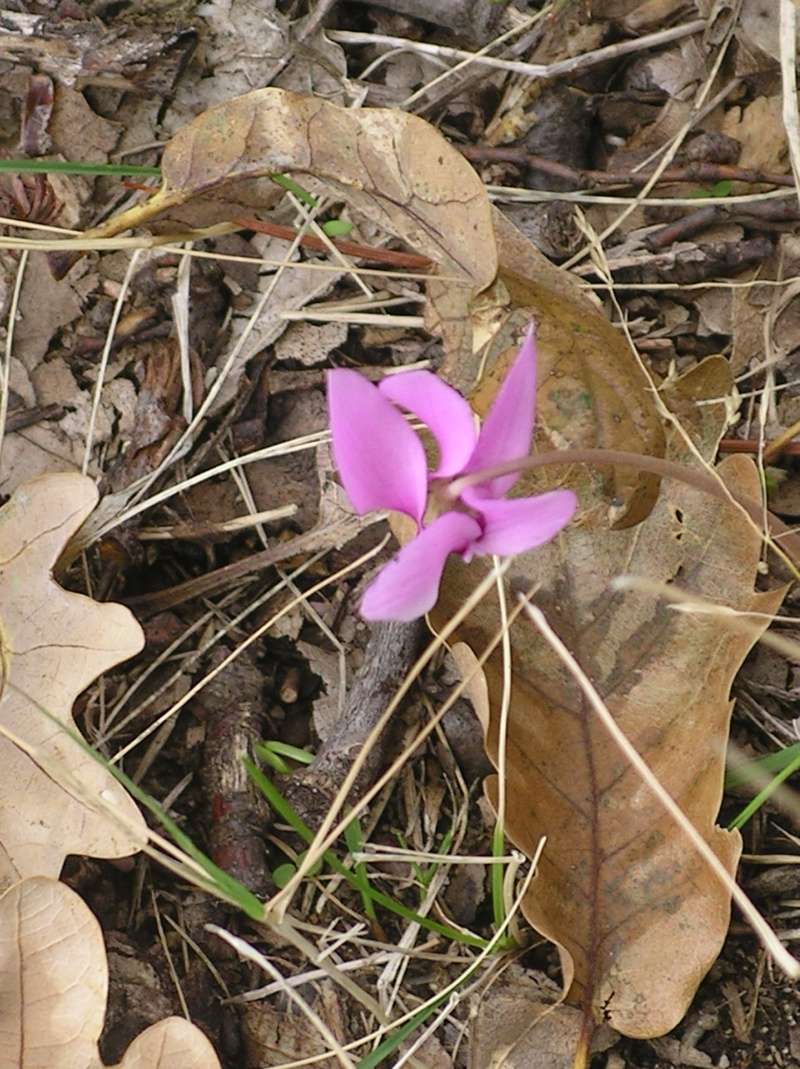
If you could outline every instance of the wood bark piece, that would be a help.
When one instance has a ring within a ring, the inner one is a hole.
[[[375,624],[365,651],[364,663],[357,673],[348,694],[343,714],[321,747],[311,765],[295,774],[287,785],[286,796],[303,820],[315,829],[327,814],[344,778],[350,770],[365,741],[403,680],[419,649],[423,633],[423,622],[400,623],[395,621]],[[387,730],[370,750],[355,782],[350,801],[357,800],[369,787],[384,766],[390,734]]]
[[[98,19],[74,20],[4,10],[0,32],[0,57],[19,65],[30,64],[65,86],[94,84],[155,94],[168,94],[196,45],[198,32],[193,28],[170,27],[157,31],[121,21],[111,30]]]
[[[218,866],[258,895],[265,895],[273,887],[263,842],[269,814],[263,799],[252,783],[244,765],[244,758],[255,759],[254,746],[262,738],[263,708],[263,673],[254,662],[243,655],[224,669],[203,688],[194,710],[205,722],[206,732],[201,779],[207,811],[209,848],[212,859]],[[214,651],[208,667],[211,671],[231,652],[225,647]]]

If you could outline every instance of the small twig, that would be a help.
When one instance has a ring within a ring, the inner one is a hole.
[[[411,253],[388,249],[376,248],[344,239],[331,239],[334,246],[342,253],[371,261],[409,269],[426,271],[431,269],[433,265],[432,261],[426,257]],[[247,217],[241,217],[232,221],[238,226],[289,241],[296,241],[297,233],[293,228],[259,219]],[[323,252],[328,251],[324,241],[312,234],[303,234],[300,239],[300,246]]]
[[[204,752],[200,775],[207,820],[207,835],[212,861],[260,897],[273,887],[265,853],[264,833],[268,823],[268,808],[248,775],[243,759],[254,760],[255,746],[263,735],[263,677],[254,657],[248,654],[229,664],[208,684],[192,705],[192,710],[205,724]],[[214,651],[209,666],[212,670],[229,657],[231,650],[222,645]]]
[[[64,407],[58,404],[51,404],[27,409],[17,409],[10,412],[7,417],[5,429],[7,433],[12,433],[40,422],[61,419],[65,413]]]
[[[737,439],[725,438],[720,441],[719,452],[728,454],[741,453],[755,455],[762,451],[762,443],[753,439]],[[773,450],[772,457],[781,454],[791,456],[800,455],[800,442],[788,441]],[[777,439],[769,445],[773,445],[781,439]],[[764,459],[766,459],[766,447],[764,447]],[[793,433],[798,433],[797,427]]]
[[[573,182],[577,189],[585,189],[595,185],[633,186],[638,188],[645,185],[655,172],[652,168],[639,172],[611,172],[586,169],[580,170],[528,152],[518,147],[469,146],[455,145],[468,160],[475,162],[506,162],[527,167],[558,178]],[[755,184],[768,184],[791,187],[795,184],[791,175],[762,172],[751,168],[741,168],[735,165],[710,163],[695,161],[685,165],[668,168],[658,175],[657,184],[664,183],[737,181]]]
[[[765,444],[762,455],[762,459],[764,463],[771,461],[785,451],[785,449],[800,432],[800,422],[796,422],[786,429],[773,440]],[[793,443],[796,445],[800,445],[800,443]]]
[[[267,549],[198,577],[154,593],[123,600],[140,618],[175,606],[196,597],[210,595],[247,576],[300,554],[317,552],[322,548],[332,549],[341,544],[355,533],[362,522],[354,519],[352,527],[346,528],[343,524],[328,528],[314,529],[287,541],[277,543]]]
[[[343,253],[371,261],[419,270],[429,270],[433,265],[431,259],[416,254],[393,250],[373,247],[342,239],[329,239],[333,245]],[[240,217],[232,220],[232,224],[241,228],[255,231],[292,242],[297,239],[298,232],[292,227],[253,217]],[[300,239],[300,246],[322,252],[329,251],[324,241],[313,234],[303,234]],[[153,195],[158,192],[159,187],[128,181],[122,183],[125,187],[145,191]]]
[[[340,786],[365,742],[382,716],[388,702],[405,677],[419,651],[424,627],[421,619],[409,623],[395,622],[379,623],[374,626],[365,651],[364,660],[348,693],[345,709],[309,766],[295,773],[287,787],[286,796],[297,812],[312,829],[317,829],[329,811]],[[353,804],[372,783],[383,764],[388,731],[384,731],[367,752],[354,784],[348,803]]]
[[[722,222],[757,222],[763,224],[781,224],[795,222],[800,218],[800,209],[792,198],[780,201],[767,201],[744,205],[729,205],[722,202],[717,205],[706,205],[657,231],[646,238],[644,243],[652,250],[663,248],[675,242],[685,240],[702,230]]]
[[[400,37],[343,30],[329,31],[328,36],[337,43],[356,45],[382,45],[458,61],[468,59],[478,64],[538,78],[550,79],[577,71],[625,55],[682,39],[706,30],[706,19],[699,19],[637,38],[620,42],[551,64],[534,64],[482,55],[459,49]]]
[[[645,245],[652,251],[668,247],[674,243],[687,240],[704,229],[717,224],[725,218],[725,211],[722,206],[708,205],[687,214],[681,218],[663,227],[645,238]]]

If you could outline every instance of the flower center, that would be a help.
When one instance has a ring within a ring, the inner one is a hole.
[[[460,497],[451,492],[451,487],[455,481],[454,477],[444,479],[433,479],[429,481],[428,495],[425,513],[423,519],[423,526],[427,527],[437,518],[444,513],[453,511],[465,513],[483,525],[480,514],[465,504]]]

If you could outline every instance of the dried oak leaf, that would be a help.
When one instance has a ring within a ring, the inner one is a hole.
[[[543,835],[548,841],[522,909],[533,926],[559,946],[568,1002],[581,1010],[587,1035],[603,1021],[631,1037],[653,1037],[669,1031],[682,1017],[702,977],[716,958],[728,928],[731,898],[630,767],[597,720],[572,676],[530,623],[517,622],[512,631],[513,684],[507,746],[507,835],[531,857]],[[727,626],[716,616],[679,614],[652,594],[613,591],[608,584],[618,574],[633,574],[680,587],[719,604],[747,612],[774,613],[785,591],[753,592],[762,539],[740,509],[680,483],[664,481],[656,506],[642,524],[625,530],[604,530],[576,521],[547,547],[516,560],[509,573],[511,590],[536,590],[535,600],[593,682],[622,729],[731,874],[736,870],[741,838],[714,825],[721,799],[732,679],[755,639]],[[713,397],[730,374],[722,358],[711,358],[664,394],[673,408],[689,408],[690,399],[706,391]],[[686,427],[705,456],[713,456],[725,421],[722,404],[698,408]],[[473,573],[456,561],[446,572],[437,620],[447,619],[477,582]],[[483,604],[459,631],[458,637],[480,654],[500,624],[495,605]],[[486,748],[496,765],[503,660],[495,655],[486,666],[491,709]],[[727,484],[750,496],[758,495],[758,473],[748,457],[725,459],[718,471]],[[693,463],[677,434],[667,450],[673,461]],[[490,800],[496,798],[496,781],[487,783]],[[595,499],[583,498],[581,508],[591,511]]]
[[[0,512],[0,666],[2,673],[0,707],[0,886],[33,875],[57,876],[67,854],[76,853],[102,857],[125,856],[139,850],[145,838],[145,824],[132,800],[111,775],[53,722],[52,717],[74,730],[70,712],[77,695],[103,672],[142,649],[143,632],[128,610],[121,605],[96,603],[86,596],[65,591],[52,578],[52,569],[64,545],[98,501],[93,481],[75,472],[45,475],[18,488]],[[25,750],[14,742],[13,738],[23,741]]]
[[[493,983],[473,997],[470,1016],[469,1069],[571,1069],[574,1063],[573,1055],[581,1030],[581,1014],[576,1008],[558,1003],[559,994],[557,985],[541,974],[529,972],[517,964],[510,964]],[[604,1051],[618,1039],[610,1028],[602,1028],[593,1039],[592,1052]]]
[[[538,359],[537,442],[541,449],[580,447],[607,448],[657,456],[664,453],[664,433],[651,386],[621,332],[615,329],[572,276],[554,266],[496,209],[493,214],[499,261],[497,281],[473,306],[475,340],[486,345],[484,352],[485,369],[477,390],[472,390],[472,402],[479,412],[485,411],[517,350],[516,342],[532,318],[536,322]],[[570,486],[584,503],[592,499],[595,509],[584,509],[582,523],[593,525],[612,521],[615,527],[630,526],[647,516],[658,494],[659,479],[634,471],[577,467],[537,472],[536,485],[540,490]]]
[[[102,929],[83,901],[61,882],[44,877],[31,877],[16,884],[0,898],[0,1069],[102,1069],[97,1046],[104,1019],[108,987],[108,973]],[[169,1017],[146,1029],[132,1042],[117,1069],[220,1069],[215,1053],[201,1031],[181,1017]]]
[[[104,238],[143,223],[190,200],[238,183],[228,197],[243,189],[242,183],[280,173],[296,176],[312,175],[336,200],[344,200],[371,221],[432,260],[442,276],[429,281],[427,317],[430,328],[441,333],[449,351],[470,355],[469,299],[493,280],[497,266],[490,203],[481,179],[463,157],[425,120],[398,110],[341,108],[324,100],[273,88],[259,89],[210,108],[180,130],[165,147],[161,163],[162,189],[144,204],[121,214],[89,233]]]

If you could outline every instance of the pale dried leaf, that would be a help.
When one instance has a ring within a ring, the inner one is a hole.
[[[736,37],[749,50],[758,49],[777,64],[780,59],[780,50],[779,35],[780,21],[774,0],[743,0],[737,21]],[[795,6],[800,7],[798,0],[794,0]]]
[[[205,28],[202,64],[196,64],[181,78],[171,106],[164,116],[165,128],[168,134],[202,110],[246,92],[262,82],[264,71],[283,55],[289,44],[288,20],[269,2],[254,4],[241,0],[210,0],[201,7]]]
[[[133,1040],[117,1069],[219,1069],[219,1063],[212,1046],[200,1030],[182,1017],[170,1017],[151,1026]]]
[[[80,898],[59,882],[36,876],[17,884],[0,897],[0,1069],[84,1069],[96,1060],[96,1043],[102,1027],[107,989],[107,972],[97,964],[105,961],[104,941],[99,925]]]
[[[48,266],[45,254],[33,252],[29,257],[20,294],[19,313],[14,332],[14,354],[30,370],[34,369],[45,355],[56,332],[80,316],[83,302],[87,294],[96,284],[96,274],[87,272],[85,264],[76,265],[64,280],[55,280]]]
[[[788,169],[788,147],[782,119],[782,98],[780,94],[772,96],[758,96],[750,103],[743,107],[732,107],[725,114],[721,128],[722,132],[736,139],[742,147],[738,163],[742,167],[764,172],[785,173]],[[760,188],[749,185],[741,187],[749,192]]]
[[[44,877],[33,877],[16,884],[0,898],[0,1069],[101,1069],[96,1044],[102,1029],[108,986],[108,975],[103,936],[99,924],[80,898],[65,885]],[[198,1029],[181,1018],[168,1018],[147,1029],[131,1045],[117,1069],[219,1069],[219,1063],[208,1041]]]
[[[103,117],[92,109],[82,92],[66,86],[56,84],[53,109],[48,126],[48,133],[52,139],[54,152],[60,153],[70,161],[97,163],[106,161],[118,142],[121,130],[120,124]]]
[[[116,604],[99,604],[82,595],[65,591],[52,578],[52,569],[66,541],[96,505],[97,491],[91,480],[77,473],[47,475],[19,487],[0,512],[0,640],[2,651],[3,689],[0,701],[0,725],[34,749],[31,757],[6,737],[0,737],[0,840],[12,867],[0,872],[0,882],[31,875],[57,876],[67,854],[80,853],[104,857],[126,856],[140,849],[146,828],[136,806],[112,776],[42,712],[44,710],[73,731],[72,706],[78,694],[103,672],[138,652],[143,646],[143,632],[127,609]],[[124,825],[90,806],[94,799],[118,813]],[[71,786],[57,782],[59,768],[82,789],[79,798]]]
[[[289,323],[288,329],[275,344],[276,359],[297,361],[302,367],[311,367],[323,364],[329,357],[330,351],[343,344],[347,337],[348,327],[346,323],[337,322],[318,324],[307,322]]]
[[[472,648],[464,642],[456,642],[450,650],[451,656],[462,678],[466,683],[464,695],[471,703],[485,735],[488,731],[490,723],[490,701],[486,677]]]
[[[43,422],[6,435],[3,444],[2,469],[0,473],[0,494],[6,495],[13,492],[19,485],[51,473],[78,473],[81,465],[83,452],[79,441],[69,438],[56,426]]]

